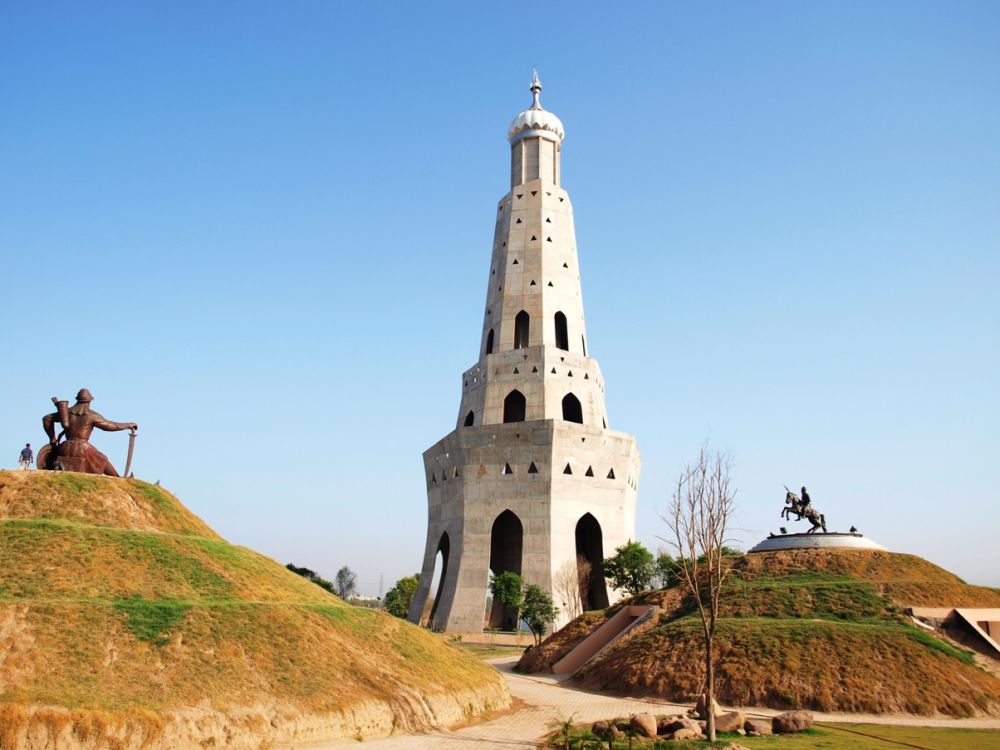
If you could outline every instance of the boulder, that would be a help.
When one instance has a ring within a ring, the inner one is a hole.
[[[731,733],[743,728],[746,721],[746,717],[742,712],[736,711],[729,711],[716,714],[715,719],[715,727],[717,732]]]
[[[632,716],[630,720],[630,727],[641,735],[648,738],[655,739],[657,736],[657,720],[650,713],[640,713]]]
[[[772,731],[775,733],[787,734],[799,732],[812,726],[813,722],[813,713],[806,711],[789,711],[772,717]]]
[[[705,739],[705,735],[696,729],[688,727],[680,729],[673,733],[672,737],[669,739],[677,740],[700,739]]]
[[[697,721],[682,717],[668,717],[658,722],[658,733],[662,735],[666,735],[674,733],[680,729],[689,728],[701,734],[701,729]]]
[[[743,726],[748,736],[763,736],[772,734],[772,721],[769,719],[747,719]]]
[[[699,696],[699,697],[694,710],[699,719],[706,719],[708,715],[705,709],[705,704],[704,695]],[[723,711],[713,697],[712,704],[712,712],[717,715]]]

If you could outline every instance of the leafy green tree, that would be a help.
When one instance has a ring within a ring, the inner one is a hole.
[[[605,559],[603,565],[606,578],[612,581],[614,588],[620,589],[633,596],[646,589],[650,586],[656,571],[654,558],[652,553],[640,543],[636,541],[631,541],[615,549],[615,555]]]
[[[670,588],[680,582],[680,560],[676,560],[668,553],[660,551],[656,557],[655,562],[655,570],[654,579],[657,585],[661,588]]]
[[[515,610],[514,623],[520,622],[520,609],[522,604],[524,583],[520,575],[511,571],[506,571],[499,574],[491,575],[489,583],[489,589],[493,596],[494,601],[498,601],[504,606]]]
[[[289,562],[285,567],[290,571],[307,579],[324,589],[335,594],[334,586],[332,582],[321,577],[313,570],[303,567],[299,567]]]
[[[398,580],[395,584],[385,595],[384,604],[386,611],[397,617],[407,618],[413,598],[419,586],[419,573]]]
[[[347,600],[358,595],[357,582],[357,574],[346,565],[337,571],[335,582],[336,593],[344,600]]]
[[[523,591],[523,602],[521,612],[521,618],[528,626],[534,637],[536,647],[550,624],[554,622],[559,610],[554,606],[551,596],[536,584],[525,584]]]

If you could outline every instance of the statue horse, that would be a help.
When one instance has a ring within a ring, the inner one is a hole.
[[[819,529],[826,533],[825,516],[810,505],[804,505],[796,493],[786,490],[785,506],[782,510],[781,514],[784,519],[790,520],[790,515],[794,513],[797,521],[804,518],[810,522],[813,526],[805,533],[812,533]]]

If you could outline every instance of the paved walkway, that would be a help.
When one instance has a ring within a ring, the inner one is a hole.
[[[362,747],[380,750],[482,750],[486,748],[536,748],[541,737],[551,729],[551,723],[570,716],[581,723],[645,712],[657,714],[685,713],[693,704],[676,704],[650,699],[624,698],[589,692],[561,684],[565,678],[545,674],[521,675],[511,671],[517,657],[501,657],[490,661],[504,676],[512,695],[521,701],[520,707],[485,723],[455,730],[444,730],[424,734],[365,740]],[[813,712],[817,721],[995,729],[1000,729],[1000,719],[927,719],[910,715],[890,715],[826,714]],[[322,744],[323,748],[359,747],[356,739]],[[771,716],[780,711],[765,709],[754,709],[746,712],[756,716]]]

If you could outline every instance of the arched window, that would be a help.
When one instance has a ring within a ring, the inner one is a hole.
[[[470,411],[466,416],[464,422],[464,427],[469,427],[474,425],[474,411]]]
[[[562,399],[562,410],[563,420],[581,424],[583,423],[582,406],[578,398],[574,394],[570,393]]]
[[[488,332],[486,340],[486,348],[485,353],[488,355],[493,353],[494,337],[494,331],[491,327]]]
[[[503,423],[521,422],[525,421],[526,407],[526,398],[521,392],[515,389],[509,393],[504,400],[503,413]]]
[[[530,318],[527,312],[523,310],[515,316],[514,349],[526,348],[528,346],[529,336]]]
[[[560,311],[555,313],[554,319],[555,321],[555,327],[556,347],[562,350],[569,351],[567,320],[565,314]]]

